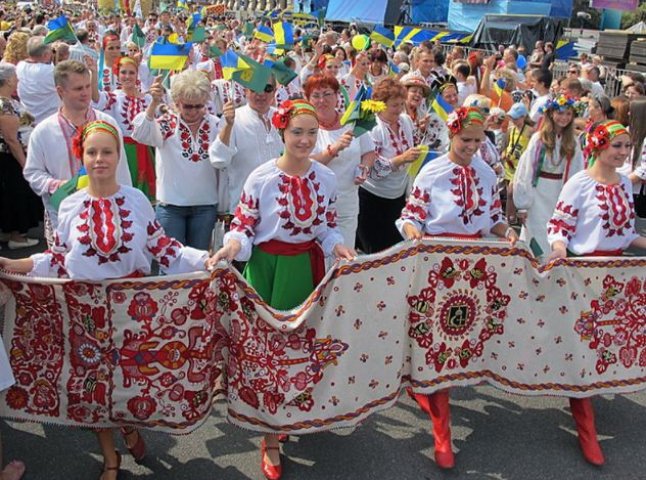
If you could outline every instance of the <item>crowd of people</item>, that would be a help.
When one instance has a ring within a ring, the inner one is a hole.
[[[100,17],[85,9],[67,13],[79,41],[48,43],[47,21],[61,14],[57,11],[21,11],[15,8],[0,12],[0,218],[0,228],[11,250],[36,245],[26,232],[44,221],[47,251],[19,260],[0,259],[1,268],[19,273],[94,281],[148,275],[154,259],[164,274],[208,269],[223,260],[231,261],[270,306],[283,310],[297,307],[315,288],[334,258],[352,260],[359,253],[378,253],[404,240],[438,237],[469,240],[494,235],[513,246],[522,239],[543,263],[571,256],[617,256],[630,247],[646,249],[646,241],[635,230],[635,201],[643,202],[646,175],[644,78],[637,74],[625,78],[622,95],[608,99],[602,84],[605,73],[599,57],[570,63],[565,78],[553,78],[554,45],[540,41],[532,46],[508,46],[491,53],[432,42],[385,47],[374,41],[358,52],[353,46],[354,30],[295,29],[295,41],[282,60],[297,76],[285,86],[272,77],[258,92],[224,78],[222,60],[208,47],[239,50],[260,63],[273,58],[269,46],[249,33],[238,19],[201,18],[207,32],[206,42],[194,44],[183,72],[157,72],[147,64],[152,43],[185,40],[188,13],[152,12],[145,19],[117,14]],[[412,394],[432,420],[436,463],[443,468],[453,468],[448,390],[428,395]],[[590,399],[570,399],[583,456],[594,465],[603,465]],[[369,89],[376,114],[373,128],[362,134],[341,120],[358,92]],[[261,469],[268,479],[281,478],[280,435],[269,435],[262,440]],[[115,448],[112,429],[95,431],[105,460],[101,480],[117,479],[121,458]],[[120,429],[130,453],[139,461],[146,454],[143,436],[134,428]],[[58,193],[72,177],[86,174],[89,184],[59,201]],[[0,478],[12,480],[22,477],[23,463],[8,463]],[[13,381],[9,368],[0,361],[0,387],[8,388]],[[219,222],[226,232],[218,249],[213,240]],[[136,24],[147,37],[143,46],[133,40]],[[256,28],[268,20],[256,19]]]

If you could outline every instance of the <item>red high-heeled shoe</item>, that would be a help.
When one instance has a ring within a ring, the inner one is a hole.
[[[126,444],[126,447],[137,463],[141,462],[144,458],[146,449],[144,440],[140,433],[136,428],[132,427],[121,427],[120,431],[124,439],[124,443]],[[133,444],[128,444],[128,437],[134,433],[138,434]]]
[[[282,464],[272,465],[267,462],[266,458],[266,454],[267,450],[280,450],[279,446],[272,447],[268,447],[264,439],[261,442],[261,469],[263,473],[268,480],[279,480],[282,475]]]

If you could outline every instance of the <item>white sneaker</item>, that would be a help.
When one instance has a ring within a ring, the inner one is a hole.
[[[16,241],[10,240],[8,243],[8,248],[11,250],[32,247],[38,244],[40,240],[26,237],[24,241]]]

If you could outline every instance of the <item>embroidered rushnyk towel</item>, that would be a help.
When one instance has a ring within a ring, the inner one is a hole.
[[[280,312],[270,309],[231,267],[208,273],[88,283],[1,275],[0,280],[5,310],[3,337],[17,383],[0,395],[0,415],[9,418],[74,426],[108,427],[127,424],[174,433],[189,433],[206,419],[217,396],[225,397],[230,422],[259,432],[307,433],[354,425],[395,403],[404,386],[425,394],[444,388],[485,382],[513,394],[583,397],[595,394],[635,392],[646,385],[646,258],[578,258],[539,268],[526,250],[495,242],[444,239],[440,242],[402,243],[384,252],[335,265],[306,302],[294,311]]]

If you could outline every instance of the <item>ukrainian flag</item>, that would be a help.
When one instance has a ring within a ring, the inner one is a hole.
[[[449,114],[453,111],[453,107],[444,100],[444,98],[438,93],[431,104],[431,108],[433,109],[443,122],[446,122]]]
[[[277,47],[282,48],[292,48],[294,44],[294,38],[293,27],[291,23],[285,22],[275,22],[273,26],[274,39]]]
[[[221,64],[223,71],[223,76],[225,80],[231,80],[234,72],[241,70],[250,68],[248,64],[237,54],[233,51],[229,49],[224,54],[220,59]]]
[[[502,77],[495,82],[493,86],[494,90],[500,99],[501,98],[502,98],[504,90],[506,86],[506,82]]]
[[[439,157],[439,153],[435,151],[430,151],[428,145],[421,145],[417,147],[421,152],[417,159],[410,164],[408,168],[408,173],[411,178],[414,179],[425,165],[426,165],[435,158]]]
[[[188,4],[188,0],[177,0],[177,8],[187,10],[189,9]]]
[[[192,43],[180,44],[162,43],[164,44],[154,43],[151,50],[149,60],[149,67],[153,69],[166,70],[182,70],[187,60],[192,47]]]
[[[43,43],[46,44],[50,44],[58,40],[78,42],[74,30],[66,17],[63,15],[47,23],[47,27],[49,31],[45,37]]]
[[[369,99],[370,93],[366,86],[362,84],[360,88],[357,92],[354,99],[350,103],[347,108],[340,120],[340,125],[345,125],[351,122],[355,122],[360,119],[360,113],[361,101]]]
[[[374,41],[388,48],[392,47],[395,41],[395,37],[394,32],[383,26],[377,25],[370,35],[370,38]]]
[[[429,40],[435,35],[435,33],[423,30],[415,27],[411,27],[395,26],[394,30],[395,40],[395,46],[398,46],[402,43],[411,42],[415,45],[419,45],[422,41]]]
[[[264,25],[259,25],[255,30],[253,34],[254,38],[258,39],[266,43],[271,43],[274,39],[274,34],[271,28]]]
[[[50,198],[50,204],[57,210],[63,200],[77,191],[88,186],[89,180],[85,167],[82,166],[77,174],[58,188],[52,195]]]

